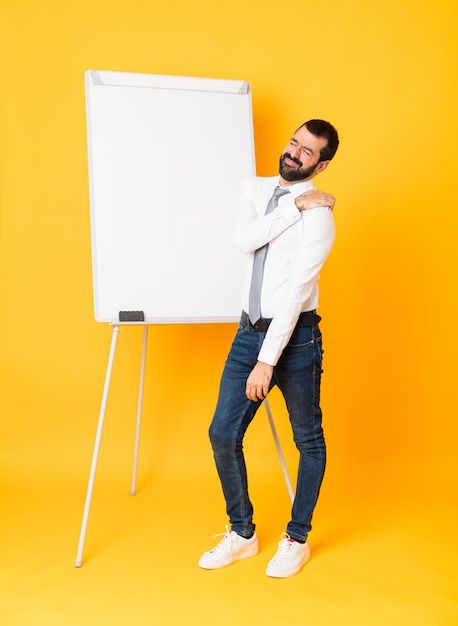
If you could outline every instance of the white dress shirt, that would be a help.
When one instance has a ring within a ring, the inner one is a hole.
[[[298,211],[294,201],[295,197],[315,187],[312,181],[291,185],[286,188],[290,192],[280,198],[277,208],[269,214],[265,215],[267,205],[275,189],[279,184],[279,176],[263,178],[258,177],[247,180],[240,197],[239,213],[235,229],[234,240],[239,249],[247,255],[247,267],[243,292],[242,307],[247,313],[254,252],[265,244],[269,243],[264,269],[261,299],[261,316],[272,320],[257,359],[272,365],[276,364],[293,331],[301,312],[313,310],[318,307],[318,287],[319,273],[333,245],[335,234],[335,228],[332,211],[327,207]]]

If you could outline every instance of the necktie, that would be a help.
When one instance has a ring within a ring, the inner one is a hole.
[[[250,320],[253,325],[258,321],[261,316],[261,293],[264,265],[267,252],[268,244],[256,250],[254,258],[249,296],[249,316]],[[290,191],[277,187],[266,208],[265,215],[269,214],[277,207],[279,198]]]

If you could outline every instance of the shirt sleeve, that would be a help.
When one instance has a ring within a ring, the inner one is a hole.
[[[320,207],[303,212],[303,231],[300,243],[291,262],[285,298],[280,303],[270,325],[258,356],[258,360],[272,365],[276,365],[281,354],[289,340],[305,303],[310,296],[313,288],[319,277],[319,273],[325,261],[331,250],[335,236],[335,227],[332,212],[328,207]]]
[[[239,203],[239,211],[234,233],[234,241],[237,247],[245,254],[253,252],[266,244],[292,225],[301,219],[301,213],[296,207],[292,194],[286,194],[280,198],[277,208],[268,215],[259,215],[255,206],[263,207],[264,203],[256,202],[256,188],[247,181],[241,192]],[[264,202],[266,207],[270,197]]]

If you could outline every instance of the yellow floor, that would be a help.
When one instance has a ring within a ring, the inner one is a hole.
[[[317,626],[347,625],[356,626],[454,626],[458,625],[457,546],[454,502],[448,505],[445,497],[397,495],[380,500],[376,494],[357,495],[355,487],[346,494],[336,491],[332,462],[328,484],[324,485],[310,538],[312,558],[299,575],[284,581],[266,578],[265,565],[275,551],[290,505],[278,458],[264,459],[260,465],[252,462],[252,496],[257,504],[256,517],[261,550],[258,556],[217,571],[203,571],[196,564],[201,553],[215,544],[212,534],[224,531],[225,518],[222,501],[210,458],[195,462],[188,471],[160,471],[153,460],[143,453],[143,469],[139,472],[138,493],[134,498],[129,495],[130,478],[127,467],[110,466],[108,452],[100,457],[82,568],[74,566],[89,464],[74,462],[69,441],[68,450],[47,451],[46,457],[12,449],[2,462],[2,488],[0,592],[0,623],[5,626],[175,625],[294,624]]]

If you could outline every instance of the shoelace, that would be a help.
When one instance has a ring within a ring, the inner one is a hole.
[[[279,546],[279,548],[273,560],[276,561],[285,561],[289,559],[291,555],[294,544],[290,540],[290,536],[286,533],[281,534],[281,540]]]
[[[225,526],[226,530],[224,533],[219,533],[213,536],[213,538],[220,537],[218,536],[223,536],[223,539],[209,552],[213,553],[218,552],[225,550],[228,546],[228,543],[231,547],[232,543],[231,531],[229,531],[229,527],[227,525]]]

